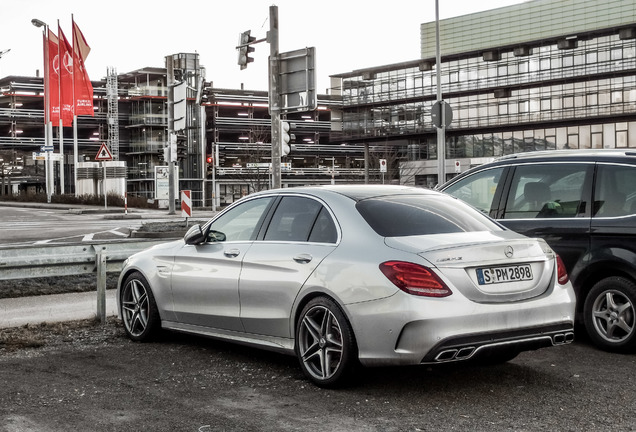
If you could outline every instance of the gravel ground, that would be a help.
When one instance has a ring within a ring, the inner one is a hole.
[[[584,341],[571,345],[524,353],[510,363],[491,367],[480,367],[463,364],[432,367],[366,369],[355,384],[340,390],[323,390],[312,385],[303,376],[294,358],[202,338],[168,333],[156,343],[135,343],[126,339],[119,321],[113,317],[104,325],[86,321],[7,329],[0,333],[0,431],[144,431],[372,431],[392,432],[413,431],[595,431],[612,432],[636,430],[636,366],[634,356],[616,356],[596,350]]]

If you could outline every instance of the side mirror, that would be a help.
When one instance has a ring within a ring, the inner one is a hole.
[[[184,240],[186,244],[192,245],[196,245],[201,243],[205,241],[205,236],[202,229],[199,224],[193,226],[188,230],[184,236]]]

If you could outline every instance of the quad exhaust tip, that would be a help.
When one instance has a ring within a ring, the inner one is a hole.
[[[501,343],[486,344],[478,347],[472,346],[448,349],[440,352],[434,359],[435,362],[446,362],[467,360],[471,358],[475,353],[483,348],[510,345],[514,345],[515,342],[505,342]],[[568,344],[574,342],[574,332],[568,332],[554,334],[550,336],[547,335],[516,342],[526,342],[544,340],[546,343],[548,338],[553,346]]]

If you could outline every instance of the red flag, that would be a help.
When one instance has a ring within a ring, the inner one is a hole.
[[[54,124],[59,124],[60,105],[59,88],[59,57],[58,53],[59,47],[57,36],[50,30],[48,32],[48,43],[46,47],[48,50],[46,54],[47,58],[47,69],[46,74],[48,78],[49,109],[48,118]]]
[[[93,88],[85,67],[85,60],[91,50],[77,24],[73,20],[72,24],[73,28],[73,62],[75,66],[74,70],[75,112],[76,115],[87,115],[94,116],[93,101]]]
[[[73,122],[73,109],[74,105],[73,84],[73,53],[72,48],[61,29],[58,25],[59,47],[60,93],[60,99],[62,122],[62,126],[72,126]]]

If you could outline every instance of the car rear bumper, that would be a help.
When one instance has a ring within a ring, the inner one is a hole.
[[[361,363],[367,366],[398,365],[410,365],[467,360],[489,349],[506,347],[522,351],[569,343],[574,339],[573,331],[575,307],[574,293],[571,288],[555,287],[550,294],[535,299],[505,304],[481,304],[470,301],[458,293],[442,299],[433,299],[410,296],[401,292],[384,299],[347,306],[356,338]]]

